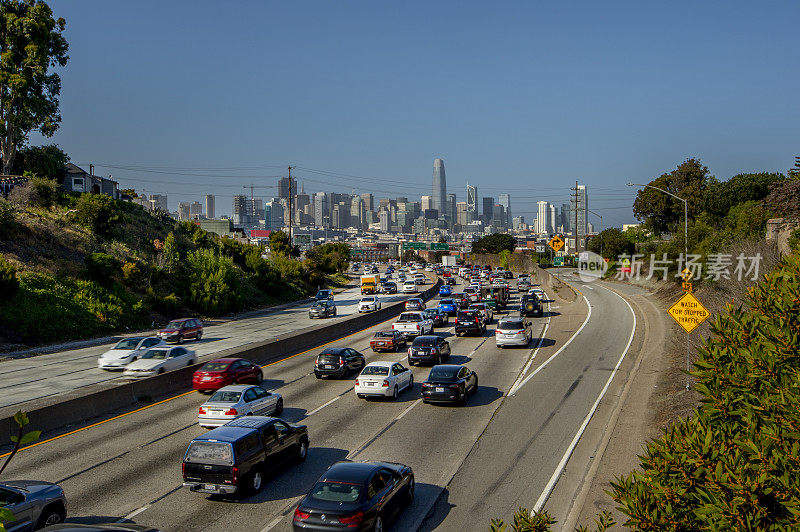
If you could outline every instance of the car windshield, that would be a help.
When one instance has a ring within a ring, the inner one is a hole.
[[[417,347],[430,347],[436,345],[436,338],[426,337],[418,337],[413,341],[412,346]]]
[[[415,322],[420,321],[422,320],[422,316],[420,314],[412,313],[402,313],[398,321],[401,322]]]
[[[374,338],[391,338],[393,337],[393,333],[388,331],[380,331],[375,333]]]
[[[389,368],[384,366],[366,366],[363,370],[361,374],[362,375],[388,376],[389,372]]]
[[[438,311],[435,309],[427,309],[423,310],[423,315],[427,317],[434,317],[438,315]]]
[[[231,445],[226,443],[218,442],[192,441],[186,453],[185,462],[208,463],[233,464]]]
[[[142,359],[147,359],[162,360],[166,358],[167,352],[166,350],[150,350],[141,356]]]
[[[209,400],[209,402],[236,403],[239,401],[242,392],[238,391],[231,391],[219,390],[213,394]]]
[[[373,297],[366,297],[362,298],[361,302],[365,302],[370,303],[375,301],[375,298]]]
[[[167,329],[176,329],[181,328],[184,322],[182,321],[172,321],[168,323],[168,325],[164,328]]]
[[[440,300],[440,306],[445,305],[453,305],[454,303],[455,302],[451,299],[444,299]]]
[[[131,349],[135,349],[136,347],[143,338],[127,338],[120,341],[115,345],[113,349],[117,349],[119,350],[126,349],[130,350]]]
[[[458,366],[454,367],[442,367],[440,366],[432,368],[429,374],[428,380],[437,381],[453,381],[457,380],[457,375],[460,369]]]
[[[470,320],[474,318],[476,313],[472,312],[459,312],[457,318],[459,320]]]
[[[324,482],[318,482],[312,489],[310,494],[311,498],[322,501],[343,503],[346,502],[355,502],[359,500],[361,495],[362,487],[359,485],[348,483],[332,481],[326,481]]]
[[[221,362],[209,362],[202,367],[200,371],[206,371],[210,372],[215,371],[223,371],[229,367],[230,363],[226,362],[225,363]]]
[[[326,307],[326,303],[323,301],[317,302],[315,306],[318,308],[324,308]]]

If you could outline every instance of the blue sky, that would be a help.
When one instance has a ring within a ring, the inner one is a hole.
[[[56,15],[66,18],[71,60],[62,73],[62,127],[53,139],[80,165],[96,164],[98,174],[113,174],[124,186],[170,194],[170,207],[210,192],[218,195],[218,212],[230,213],[230,198],[248,184],[271,186],[290,163],[308,191],[372,191],[379,197],[429,195],[434,157],[445,160],[448,189],[464,202],[466,182],[478,185],[480,196],[511,193],[513,212],[531,220],[537,199],[565,203],[575,179],[589,186],[590,208],[604,214],[605,226],[632,222],[630,181],[646,182],[690,157],[699,157],[720,179],[748,171],[786,171],[800,152],[800,83],[799,2],[692,1],[688,2],[332,2],[88,1],[52,2]],[[255,193],[271,198],[276,189],[260,188]],[[149,171],[113,167],[146,167]]]

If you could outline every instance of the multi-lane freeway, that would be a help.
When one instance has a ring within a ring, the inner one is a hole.
[[[6,478],[36,478],[60,483],[69,497],[69,521],[88,522],[127,520],[153,525],[163,530],[286,530],[291,528],[293,507],[331,463],[345,459],[394,461],[412,466],[417,477],[416,500],[391,524],[391,530],[484,530],[494,516],[509,518],[517,506],[542,507],[559,479],[578,440],[591,436],[586,428],[602,397],[608,402],[625,376],[623,359],[637,346],[637,314],[625,298],[598,282],[587,288],[575,280],[577,296],[572,300],[549,293],[543,317],[534,319],[534,340],[528,348],[498,350],[493,339],[496,320],[481,337],[455,337],[452,326],[436,330],[452,344],[452,362],[465,364],[480,376],[480,389],[466,407],[436,406],[420,402],[420,385],[430,369],[413,367],[415,386],[396,401],[362,401],[353,393],[353,380],[315,380],[312,370],[316,349],[264,366],[265,388],[281,392],[286,406],[282,418],[308,425],[311,445],[307,461],[274,475],[258,495],[238,501],[215,500],[181,488],[180,462],[189,440],[205,431],[197,426],[197,409],[206,397],[191,392],[20,452],[9,467]],[[364,353],[368,362],[378,360],[405,361],[405,353],[373,354],[367,345],[375,330],[389,327],[389,321],[329,344],[352,347]]]

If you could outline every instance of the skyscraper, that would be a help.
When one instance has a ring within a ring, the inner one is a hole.
[[[468,220],[467,223],[471,222],[479,217],[478,204],[478,192],[476,186],[467,185],[467,196],[466,207]]]
[[[546,201],[537,201],[537,221],[538,225],[537,230],[538,233],[546,233],[548,234],[552,232],[550,225],[550,214],[549,203]]]
[[[506,225],[511,228],[512,217],[510,207],[510,194],[500,194],[498,197],[498,203],[504,207],[505,212],[507,219]]]
[[[484,197],[482,200],[482,213],[485,223],[491,223],[493,211],[493,207],[495,203],[493,197]]]
[[[561,220],[560,224],[563,226],[562,231],[569,234],[572,230],[573,222],[571,214],[571,208],[570,204],[562,204],[561,209]]]
[[[328,195],[324,192],[318,192],[313,195],[314,221],[315,226],[320,227],[330,227],[330,204]]]
[[[588,232],[588,193],[586,185],[578,185],[572,198],[572,209],[571,216],[574,224],[577,219],[577,225],[574,229],[577,237],[576,246],[579,252],[585,250],[586,240],[586,236]]]
[[[431,199],[432,204],[431,208],[438,210],[438,212],[442,213],[446,212],[446,205],[447,197],[445,171],[444,164],[442,159],[437,158],[434,162],[433,177],[433,183]]]
[[[187,202],[179,202],[178,209],[178,219],[182,221],[189,220],[190,218],[190,204]]]
[[[447,196],[447,200],[446,209],[444,213],[447,217],[448,221],[451,225],[455,223],[456,213],[456,194],[449,193]]]
[[[191,219],[198,219],[202,216],[203,212],[201,203],[197,201],[193,201],[189,206],[189,214]]]
[[[205,196],[205,210],[207,218],[212,219],[215,217],[215,196],[210,194]]]

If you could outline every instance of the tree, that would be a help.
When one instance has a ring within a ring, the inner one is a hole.
[[[615,259],[621,255],[626,254],[631,255],[635,251],[635,247],[626,234],[617,228],[608,228],[590,239],[587,246],[588,250],[598,254],[602,254],[603,258]]]
[[[19,149],[13,164],[13,173],[21,175],[25,174],[52,179],[56,179],[59,173],[66,165],[71,158],[55,144],[40,146],[29,146]]]
[[[507,250],[513,252],[516,246],[516,240],[512,235],[504,233],[497,233],[483,237],[473,244],[472,249],[473,253],[481,253],[498,254],[503,250]]]
[[[736,175],[727,181],[719,181],[712,177],[709,181],[703,197],[703,210],[718,219],[725,218],[732,207],[743,202],[764,200],[768,195],[772,186],[787,178],[781,173],[746,173]]]
[[[269,237],[270,243],[270,248],[273,253],[286,256],[290,256],[291,248],[288,235],[281,230],[271,232]]]
[[[777,215],[791,218],[800,217],[800,177],[796,177],[777,182],[772,185],[770,192],[765,201],[766,206]]]
[[[688,159],[671,172],[663,174],[648,184],[665,190],[680,197],[687,199],[689,216],[694,217],[702,210],[704,192],[709,180],[708,169],[695,159]],[[661,232],[669,230],[683,218],[683,202],[652,188],[644,188],[638,192],[633,208],[633,213],[639,219],[645,221],[655,232]]]
[[[42,0],[0,0],[0,154],[2,158],[4,175],[11,173],[18,148],[24,145],[30,132],[36,130],[46,137],[52,136],[58,128],[61,118],[59,110],[60,76],[53,72],[48,72],[51,67],[64,67],[68,59],[68,45],[62,34],[66,23],[63,18],[54,19],[51,8]]]

